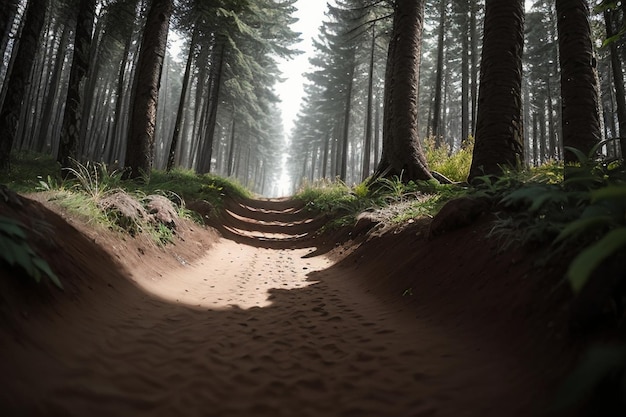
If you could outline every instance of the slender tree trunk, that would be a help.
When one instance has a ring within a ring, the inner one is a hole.
[[[352,54],[350,58],[347,76],[348,84],[346,88],[346,92],[344,112],[343,123],[342,148],[341,165],[340,179],[345,182],[347,179],[347,168],[348,160],[349,140],[350,118],[352,102],[353,79],[354,77],[355,63],[354,54]]]
[[[148,14],[135,77],[135,90],[131,113],[132,115],[126,151],[126,165],[129,169],[127,172],[130,178],[139,178],[143,175],[149,176],[151,171],[154,152],[156,117],[160,84],[163,62],[167,44],[167,37],[173,5],[171,0],[153,0]]]
[[[479,36],[477,28],[477,10],[478,6],[476,1],[472,0],[469,0],[470,13],[471,55],[470,63],[471,67],[471,125],[470,130],[472,135],[475,135],[475,131],[477,119],[478,86],[478,38]]]
[[[67,47],[69,40],[70,28],[65,25],[60,39],[54,66],[52,73],[50,77],[50,81],[44,108],[42,115],[41,127],[39,131],[38,140],[35,149],[38,152],[43,152],[50,137],[52,132],[52,121],[57,112],[57,107],[62,105],[59,103],[57,104],[59,93],[59,87],[63,70],[63,64],[65,60]]]
[[[19,0],[3,0],[0,6],[0,76],[4,68],[4,56],[10,39],[13,26],[18,8]]]
[[[82,117],[81,113],[84,96],[84,80],[89,70],[89,60],[93,26],[95,18],[95,0],[81,0],[79,5],[74,46],[74,51],[70,73],[69,86],[65,103],[65,109],[57,159],[62,169],[72,167],[71,159],[77,159],[77,148],[81,138],[79,136]]]
[[[219,100],[222,81],[223,69],[226,47],[226,41],[222,40],[219,44],[217,57],[212,66],[215,70],[212,77],[213,81],[211,86],[209,100],[208,104],[209,108],[209,113],[206,130],[207,130],[203,146],[204,151],[201,157],[204,162],[200,168],[201,173],[210,172],[213,149],[213,144],[215,135],[215,131],[217,123],[217,113],[219,104]]]
[[[626,158],[626,91],[624,85],[623,73],[621,60],[619,56],[618,46],[616,42],[610,43],[610,52],[613,82],[617,107],[617,114],[619,127],[619,131],[616,135],[620,137],[620,145],[622,158]],[[615,30],[613,26],[613,21],[614,11],[605,10],[604,15],[607,37],[608,38],[615,36]]]
[[[404,181],[428,179],[432,178],[418,135],[418,107],[419,69],[422,39],[424,0],[396,0],[393,26],[388,55],[388,62],[385,80],[385,110],[383,132],[383,148],[381,160],[376,173],[373,178],[397,175]]]
[[[505,2],[498,0],[487,0],[486,5],[485,22],[475,144],[469,179],[470,180],[483,175],[501,175],[503,166],[513,167],[524,161],[521,85],[522,81],[522,56],[524,36],[524,0],[509,0]]]
[[[103,153],[104,155],[103,159],[108,163],[115,162],[115,149],[117,144],[123,141],[124,136],[123,132],[125,131],[123,124],[124,119],[123,112],[125,98],[124,91],[126,70],[126,66],[129,56],[132,38],[127,37],[117,76],[116,95],[116,104],[113,122],[112,132],[112,136],[105,146]]]
[[[172,138],[169,149],[166,169],[169,173],[174,165],[176,157],[176,151],[181,135],[181,127],[185,110],[186,104],[185,100],[187,96],[187,92],[191,75],[191,71],[193,59],[193,53],[197,39],[198,32],[195,28],[189,47],[189,52],[181,89],[181,94]]]
[[[231,128],[230,142],[229,149],[227,167],[228,171],[227,174],[229,177],[232,176],[233,172],[234,153],[236,132],[236,112],[233,112],[233,118]]]
[[[593,147],[602,138],[598,108],[599,98],[598,87],[596,72],[596,61],[593,51],[588,5],[586,0],[556,0],[560,63],[561,67],[561,83],[563,142],[564,146],[576,148],[585,154],[589,153]],[[565,151],[565,162],[578,162],[576,156],[571,151]]]
[[[0,169],[9,169],[10,155],[17,130],[20,115],[22,108],[24,95],[31,71],[37,52],[39,42],[44,23],[47,6],[47,0],[30,0],[26,11],[24,28],[19,43],[16,59],[10,74],[8,74],[5,82],[8,86],[5,97],[0,110]]]
[[[374,66],[376,42],[375,44],[376,37],[375,26],[373,23],[372,28],[372,33],[369,68],[368,75],[368,88],[365,131],[365,135],[363,151],[362,178],[364,180],[369,176],[371,167],[372,128],[373,85],[374,83]],[[324,171],[320,176],[324,177]],[[324,149],[328,149],[326,145]]]
[[[440,18],[438,34],[437,59],[436,76],[434,88],[435,90],[432,121],[432,127],[431,132],[435,139],[436,148],[442,145],[442,141],[440,129],[441,119],[443,72],[444,72],[444,39],[446,20],[446,9],[447,1],[443,0],[440,0]]]
[[[461,142],[464,143],[467,141],[470,134],[470,83],[469,85],[470,77],[470,55],[469,57],[470,52],[469,37],[470,37],[467,10],[465,10],[466,5],[464,3],[463,7],[462,30],[462,41],[461,76],[462,80],[461,97]]]

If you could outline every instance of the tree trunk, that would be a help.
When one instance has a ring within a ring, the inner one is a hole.
[[[601,138],[601,131],[598,107],[599,98],[596,71],[596,62],[593,51],[588,5],[586,0],[557,0],[556,4],[561,74],[563,145],[577,149],[585,154],[589,153],[594,146]],[[565,162],[578,162],[576,156],[571,151],[565,151]]]
[[[11,37],[11,33],[13,25],[18,9],[19,0],[3,0],[0,6],[0,58],[3,58],[5,54],[7,46]],[[0,59],[0,76],[4,68],[5,59]]]
[[[152,166],[154,150],[155,131],[159,89],[163,62],[167,44],[167,37],[173,5],[171,0],[153,0],[148,14],[140,51],[134,86],[135,90],[131,112],[131,119],[126,152],[126,159],[127,175],[131,178],[139,178],[144,175],[149,177]]]
[[[461,142],[465,143],[468,139],[470,132],[470,100],[469,81],[470,77],[469,58],[470,51],[469,38],[470,37],[467,12],[465,9],[466,5],[463,5],[462,32],[462,41],[461,76],[462,80],[461,97]]]
[[[344,112],[343,123],[342,146],[340,179],[345,182],[347,179],[347,167],[349,144],[349,136],[350,120],[352,96],[354,72],[355,68],[355,57],[353,52],[349,60],[347,71],[347,82]]]
[[[19,43],[16,58],[11,73],[4,79],[8,86],[5,99],[0,110],[0,169],[9,169],[10,155],[15,137],[22,107],[24,94],[35,58],[37,53],[41,32],[43,28],[47,6],[47,0],[29,0],[26,13],[24,28]]]
[[[477,119],[477,108],[478,86],[478,38],[479,36],[477,28],[477,2],[473,0],[469,0],[470,8],[470,15],[471,53],[471,96],[471,126],[470,130],[472,135],[475,135],[475,131]]]
[[[227,167],[227,176],[232,176],[233,172],[234,153],[236,133],[236,112],[233,112],[233,118],[231,128],[230,142],[229,149]]]
[[[181,127],[186,105],[187,92],[191,75],[191,70],[193,59],[193,54],[198,32],[195,28],[193,35],[189,45],[189,52],[181,89],[181,94],[172,138],[169,149],[166,171],[170,172],[174,165],[176,157],[176,151],[181,135]]]
[[[74,51],[70,73],[69,86],[65,103],[65,109],[57,159],[62,169],[70,168],[72,164],[71,159],[76,160],[77,147],[80,140],[79,136],[82,117],[81,113],[84,94],[84,80],[88,71],[92,33],[95,16],[95,0],[81,0],[79,5],[74,46]]]
[[[446,8],[447,2],[444,0],[440,0],[440,18],[438,34],[437,59],[435,86],[434,87],[435,91],[433,108],[432,125],[431,133],[434,137],[436,146],[439,147],[442,143],[440,128],[441,123],[442,91],[444,64],[444,40],[446,17]]]
[[[524,37],[524,0],[510,0],[505,2],[498,0],[487,0],[486,5],[485,21],[476,131],[474,152],[469,177],[470,181],[478,176],[485,175],[501,175],[503,166],[515,166],[524,161],[521,87],[522,79],[522,56]]]
[[[383,148],[381,160],[376,173],[373,178],[397,175],[404,181],[432,179],[427,164],[418,135],[418,105],[419,69],[422,39],[424,0],[396,0],[392,34],[389,48],[387,69],[385,79],[385,104],[383,128]]]
[[[624,85],[622,66],[621,60],[619,56],[618,46],[616,42],[611,42],[610,47],[610,52],[613,82],[617,107],[617,114],[619,127],[619,131],[616,135],[620,137],[621,158],[626,158],[626,93]],[[604,15],[607,38],[612,38],[615,34],[615,30],[613,26],[613,21],[614,11],[605,10]]]
[[[206,129],[206,136],[202,147],[203,151],[201,157],[200,172],[210,172],[213,149],[213,144],[217,122],[217,112],[219,104],[219,100],[222,81],[223,69],[226,47],[226,40],[224,39],[218,44],[219,51],[211,66],[214,71],[213,75],[211,76],[212,80],[210,91],[209,100],[207,104],[209,112]]]
[[[374,71],[374,65],[376,42],[375,44],[376,37],[375,26],[373,23],[372,28],[372,33],[369,68],[368,75],[368,87],[367,104],[365,126],[365,134],[363,150],[362,179],[365,180],[370,174],[371,157],[372,139],[372,118]],[[324,172],[322,172],[321,177],[324,177]],[[327,150],[327,144],[323,149]]]
[[[57,107],[61,107],[61,103],[57,104],[59,93],[59,87],[63,70],[63,64],[65,60],[67,47],[69,40],[70,28],[65,25],[60,39],[54,66],[50,78],[49,86],[45,100],[45,105],[42,114],[42,121],[35,150],[38,152],[44,152],[49,139],[51,135],[52,121],[57,112]]]

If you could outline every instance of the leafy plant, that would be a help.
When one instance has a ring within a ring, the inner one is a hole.
[[[46,261],[39,257],[30,246],[27,240],[27,236],[24,230],[25,226],[16,220],[0,216],[0,258],[11,266],[17,266],[21,268],[32,278],[39,284],[43,276],[48,277],[52,283],[62,290],[63,286]]]

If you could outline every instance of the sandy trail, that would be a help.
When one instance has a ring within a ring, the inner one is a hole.
[[[305,236],[316,227],[306,214],[286,203],[263,202],[256,206],[231,207],[231,224],[224,223],[230,237],[254,246],[223,238],[202,259],[160,275],[133,274],[134,284],[117,282],[81,300],[57,310],[46,319],[28,321],[16,344],[0,341],[0,348],[5,355],[0,372],[11,385],[0,394],[1,415],[116,416],[449,416],[529,415],[530,404],[506,405],[515,390],[503,374],[513,364],[494,349],[475,345],[446,329],[437,328],[407,313],[398,312],[353,284],[356,277],[344,276],[329,268],[331,262],[323,256],[305,257],[315,251]]]

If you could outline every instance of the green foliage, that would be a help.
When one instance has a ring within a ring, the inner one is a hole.
[[[38,283],[41,281],[42,276],[46,276],[55,285],[59,288],[63,289],[61,282],[51,269],[47,262],[38,256],[31,247],[28,242],[26,233],[24,231],[25,226],[16,220],[0,216],[0,259],[12,266],[17,266],[24,270],[26,273]]]
[[[463,189],[457,186],[441,185],[435,180],[404,183],[399,177],[381,178],[372,183],[366,181],[351,188],[340,181],[332,182],[324,180],[311,184],[306,184],[294,197],[305,202],[308,210],[327,214],[333,219],[328,223],[327,228],[335,228],[354,224],[358,215],[364,212],[375,212],[381,222],[388,222],[392,224],[399,224],[418,217],[432,217],[445,202],[464,193]]]
[[[492,236],[508,237],[505,245],[513,243],[551,242],[550,256],[554,256],[564,249],[577,249],[578,253],[568,269],[567,276],[572,290],[576,293],[581,291],[595,270],[609,258],[623,252],[626,246],[626,170],[623,164],[614,162],[609,163],[595,158],[596,151],[607,142],[599,142],[587,155],[575,149],[570,149],[578,159],[578,163],[565,167],[565,180],[560,183],[551,182],[555,176],[548,170],[549,175],[541,180],[535,177],[534,182],[522,183],[504,178],[498,179],[486,187],[490,193],[499,198],[500,204],[513,212],[500,215],[491,232]],[[497,184],[508,184],[511,188],[503,193]]]
[[[431,137],[424,140],[424,151],[429,166],[431,170],[436,171],[442,174],[446,177],[454,181],[459,182],[465,181],[468,177],[471,164],[474,145],[473,137],[469,138],[458,151],[452,153],[448,144],[446,143],[438,147],[436,145],[435,139]]]

